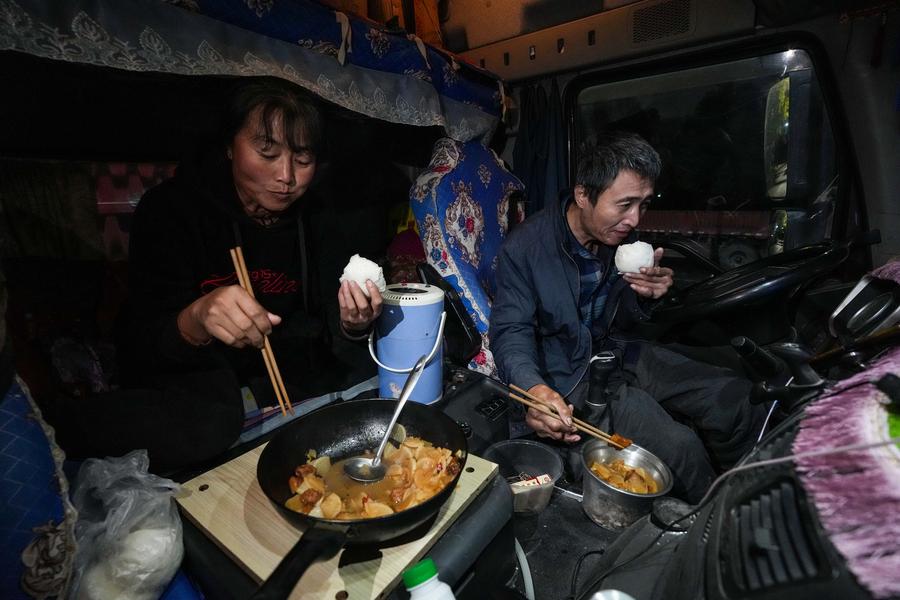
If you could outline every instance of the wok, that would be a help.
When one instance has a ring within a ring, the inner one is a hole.
[[[370,399],[335,404],[315,411],[287,425],[273,437],[261,454],[257,467],[257,478],[262,490],[286,519],[305,533],[251,598],[260,599],[286,598],[308,567],[315,562],[330,559],[346,544],[378,544],[406,534],[434,517],[455,488],[466,462],[467,446],[464,434],[455,421],[437,409],[414,403],[405,406],[399,420],[409,435],[417,436],[453,452],[460,451],[460,471],[451,483],[426,502],[392,515],[361,520],[345,521],[313,517],[284,508],[284,503],[291,495],[288,480],[297,465],[307,462],[307,451],[313,448],[318,456],[327,455],[334,461],[359,454],[377,447],[397,405],[397,400]]]

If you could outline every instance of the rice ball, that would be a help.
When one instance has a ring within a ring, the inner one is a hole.
[[[370,279],[382,293],[386,290],[386,281],[385,281],[382,268],[376,263],[355,253],[350,259],[343,271],[340,281],[355,281],[366,296],[369,297],[369,292],[365,282]]]
[[[615,255],[615,264],[620,273],[639,273],[641,267],[645,267],[649,268],[654,266],[654,250],[652,246],[645,242],[638,241],[631,244],[624,244],[619,246]]]

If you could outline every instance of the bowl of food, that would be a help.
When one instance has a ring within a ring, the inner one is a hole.
[[[593,440],[583,445],[582,456],[585,466],[583,480],[583,496],[582,507],[588,517],[602,527],[613,530],[623,529],[650,511],[654,500],[669,493],[673,483],[672,473],[664,462],[647,450],[633,443],[620,450],[600,440]]]

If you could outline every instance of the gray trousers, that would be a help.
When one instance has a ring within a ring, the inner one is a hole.
[[[751,381],[734,376],[733,371],[696,361],[660,346],[641,342],[639,355],[635,363],[624,365],[619,373],[614,373],[622,383],[615,392],[609,394],[606,410],[600,410],[586,402],[591,392],[586,378],[567,399],[576,407],[577,415],[602,429],[628,437],[663,460],[673,472],[675,481],[672,493],[694,504],[700,500],[719,470],[729,468],[753,447],[765,417],[765,407],[748,403]],[[580,449],[572,448],[569,463],[576,475],[580,475]]]

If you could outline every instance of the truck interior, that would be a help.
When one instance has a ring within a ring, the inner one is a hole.
[[[379,396],[378,369],[366,344],[341,335],[336,291],[343,267],[354,253],[379,263],[389,283],[430,283],[446,293],[441,410],[459,423],[475,456],[510,438],[537,439],[523,425],[520,410],[491,383],[498,377],[487,338],[493,275],[465,271],[444,230],[430,227],[449,209],[435,195],[444,173],[505,183],[467,192],[488,240],[464,250],[496,256],[502,236],[568,190],[583,144],[599,133],[623,130],[641,134],[661,155],[663,168],[639,238],[661,248],[676,280],[638,336],[730,370],[755,382],[750,401],[773,407],[756,447],[696,507],[670,498],[624,529],[603,529],[584,516],[582,483],[563,474],[546,509],[534,514],[515,513],[507,483],[498,475],[428,551],[458,598],[600,599],[898,598],[896,527],[900,382],[900,88],[900,1],[642,0],[567,1],[449,0],[386,2],[287,0],[80,0],[64,8],[42,0],[0,0],[0,111],[5,117],[0,133],[0,374],[5,513],[3,597],[24,598],[22,552],[40,515],[27,509],[21,472],[7,465],[25,461],[14,428],[32,418],[14,414],[13,404],[27,397],[34,406],[61,390],[82,398],[117,387],[114,332],[127,289],[128,238],[133,212],[145,191],[173,176],[184,153],[215,124],[222,97],[238,77],[281,76],[317,95],[328,131],[312,193],[302,200],[320,303],[331,352],[287,419],[274,407],[247,403],[244,431],[235,446],[211,462],[163,475],[181,483],[255,449],[292,421],[328,404]],[[167,591],[167,598],[244,598],[261,583],[191,519],[183,518],[185,557],[178,577],[190,592]],[[811,456],[814,446],[876,446],[859,463]],[[398,577],[371,597],[409,598]],[[373,556],[347,551],[340,568],[369,564]],[[76,478],[79,464],[70,461],[44,478]],[[490,174],[465,172],[464,161],[483,156]],[[825,492],[812,475],[817,469],[832,472]],[[843,487],[857,490],[849,499],[832,492]],[[40,483],[62,493],[68,484]],[[291,598],[304,596],[302,579]]]

